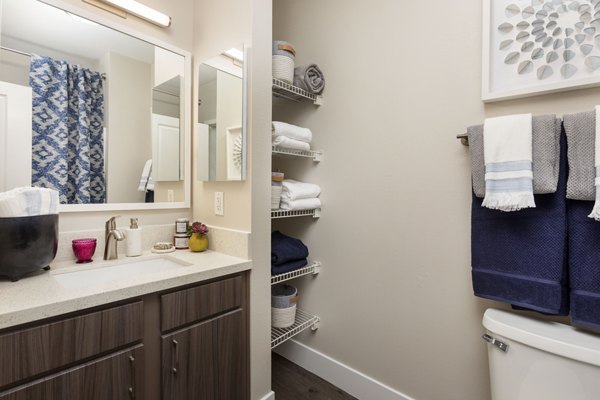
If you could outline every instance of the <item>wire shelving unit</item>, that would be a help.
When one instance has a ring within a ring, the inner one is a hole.
[[[303,268],[286,273],[282,274],[274,275],[271,278],[271,285],[275,284],[307,275],[315,275],[319,274],[321,267],[321,262],[317,261],[313,261]]]
[[[317,330],[319,328],[320,318],[309,313],[297,308],[296,312],[295,321],[293,325],[287,328],[271,328],[271,349],[272,349],[289,339],[309,328],[313,331]]]
[[[272,154],[275,155],[291,156],[298,157],[311,158],[315,162],[321,162],[323,155],[322,151],[311,150],[307,151],[303,150],[289,149],[276,146],[272,146]]]
[[[273,78],[273,94],[277,97],[284,98],[293,101],[298,102],[301,100],[308,100],[312,101],[315,105],[319,106],[323,104],[323,96],[314,94],[277,78]]]
[[[295,210],[295,211],[276,209],[278,210],[271,210],[271,219],[277,219],[287,218],[300,217],[309,216],[315,218],[320,218],[321,214],[321,210],[319,207],[318,209],[300,210]]]

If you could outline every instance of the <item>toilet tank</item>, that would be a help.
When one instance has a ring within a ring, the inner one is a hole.
[[[585,400],[600,399],[600,336],[580,331],[568,325],[538,320],[495,309],[487,309],[484,315],[483,324],[487,331],[488,353],[492,400]]]

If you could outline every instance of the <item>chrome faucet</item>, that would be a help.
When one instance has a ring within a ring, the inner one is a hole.
[[[118,258],[117,247],[117,242],[124,240],[124,234],[120,230],[116,229],[116,221],[115,221],[118,216],[113,216],[106,222],[105,227],[105,241],[104,260],[112,260]]]

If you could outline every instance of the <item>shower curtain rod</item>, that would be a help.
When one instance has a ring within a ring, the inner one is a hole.
[[[0,45],[0,49],[8,51],[29,57],[33,56],[32,55],[32,54],[18,50]],[[106,79],[106,75],[105,73],[101,73],[101,77],[102,79]]]

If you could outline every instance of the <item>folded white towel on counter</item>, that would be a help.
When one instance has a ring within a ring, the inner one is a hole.
[[[310,144],[306,142],[299,141],[285,136],[273,136],[272,141],[273,146],[276,146],[288,149],[293,149],[297,150],[310,151]]]
[[[285,136],[289,138],[308,143],[312,142],[312,133],[310,129],[297,126],[283,122],[273,121],[272,124],[272,136]]]
[[[595,203],[593,209],[591,213],[588,217],[600,222],[600,106],[596,106],[595,109],[595,158],[594,162],[595,168]]]
[[[153,180],[151,175],[152,169],[152,159],[148,159],[145,164],[141,175],[140,182],[138,187],[138,191],[145,192],[150,190],[154,190],[154,185]]]
[[[6,218],[21,217],[58,214],[59,196],[58,191],[46,188],[30,187],[21,187],[5,192],[0,193],[0,218]]]
[[[315,198],[319,196],[321,192],[321,189],[317,184],[305,183],[290,179],[285,179],[283,182],[283,186],[282,199],[291,201],[295,200]]]
[[[288,211],[309,210],[314,209],[321,208],[321,202],[319,198],[312,198],[293,200],[289,200],[282,197],[280,205],[280,209]]]
[[[520,114],[486,119],[484,125],[484,154],[486,191],[482,207],[504,211],[516,211],[526,208],[534,208],[532,160],[532,114]]]

